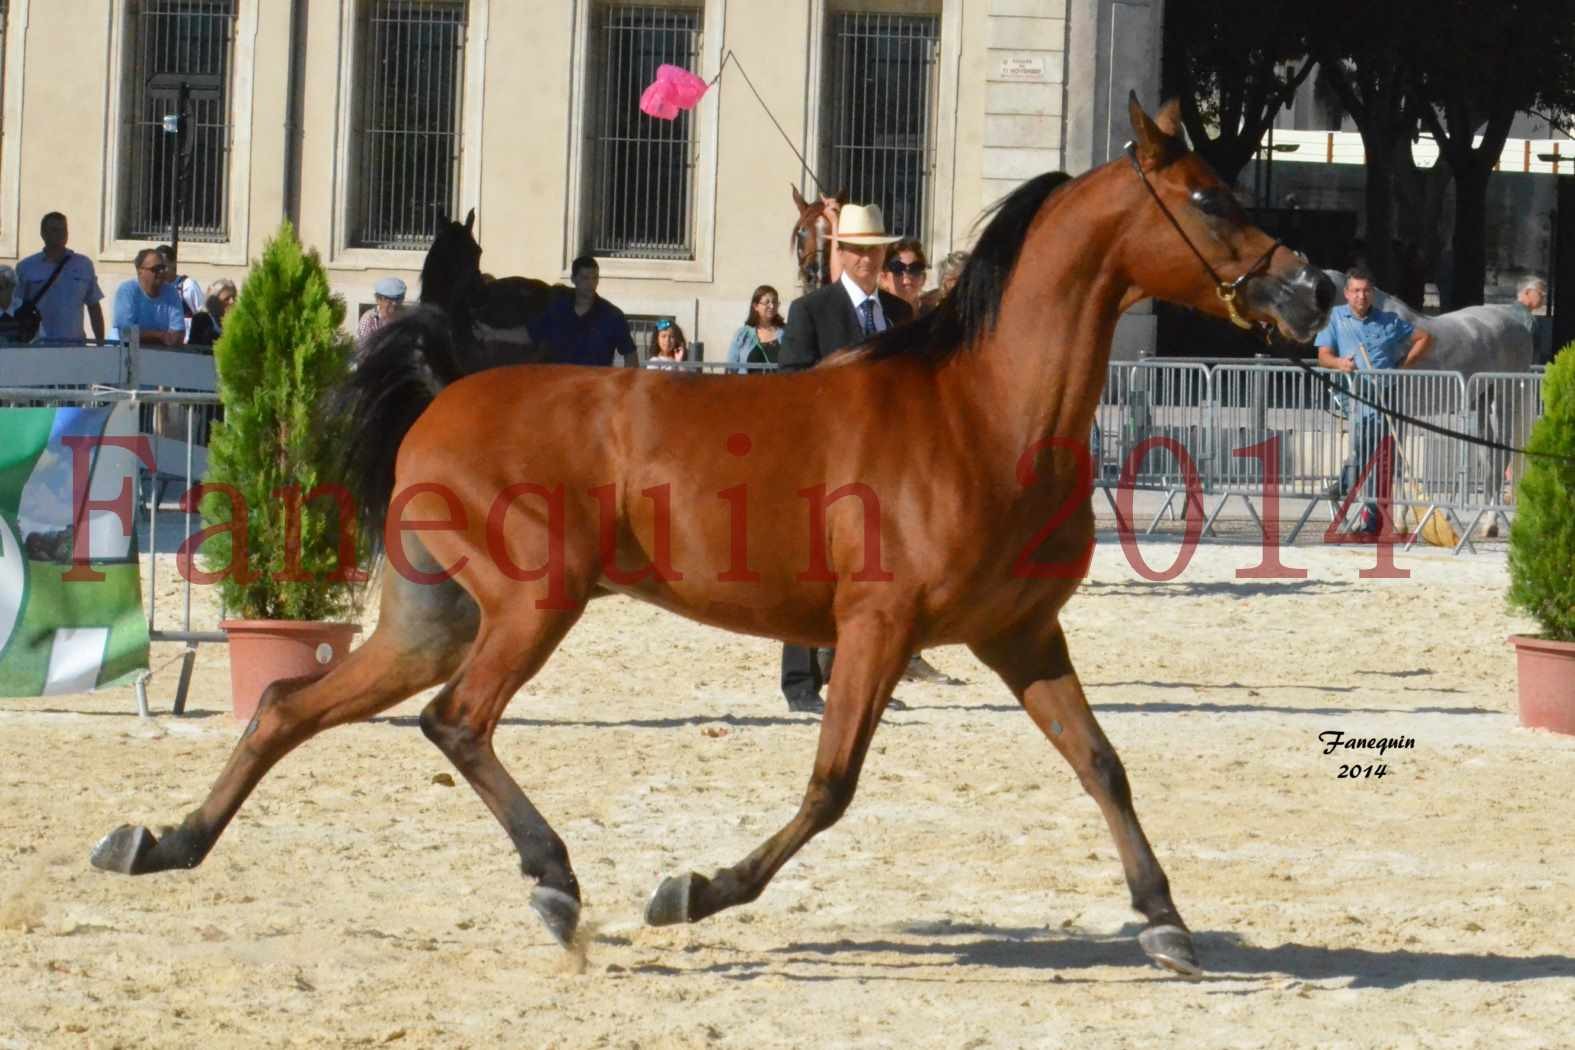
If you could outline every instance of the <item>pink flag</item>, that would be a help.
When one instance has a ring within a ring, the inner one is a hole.
[[[687,70],[668,64],[662,64],[658,69],[654,80],[643,92],[640,102],[641,111],[655,118],[666,120],[674,120],[679,111],[692,109],[709,88],[706,82]]]

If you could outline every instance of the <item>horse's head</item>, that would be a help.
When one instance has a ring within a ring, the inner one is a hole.
[[[823,197],[807,203],[795,185],[792,189],[793,201],[799,213],[791,234],[790,246],[796,256],[800,283],[811,290],[829,280],[829,254],[831,250],[831,223],[826,210],[827,198]],[[844,202],[845,193],[840,193],[833,198],[840,204]]]
[[[1135,139],[1128,149],[1132,169],[1122,175],[1132,180],[1138,220],[1125,236],[1127,271],[1136,287],[1129,300],[1152,296],[1233,320],[1242,327],[1277,328],[1287,339],[1308,342],[1323,325],[1337,295],[1332,281],[1303,257],[1252,225],[1233,193],[1202,158],[1188,149],[1181,137],[1178,105],[1174,101],[1162,109],[1156,122],[1145,113],[1133,93],[1128,104]]]
[[[482,250],[473,235],[475,212],[472,208],[463,223],[451,220],[440,210],[437,215],[437,231],[423,265],[421,277],[421,301],[446,306],[454,292],[479,279]]]

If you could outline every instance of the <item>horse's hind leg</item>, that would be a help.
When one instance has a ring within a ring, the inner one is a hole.
[[[851,803],[869,743],[910,655],[910,631],[882,614],[839,626],[835,676],[831,680],[812,776],[800,806],[792,820],[740,863],[717,872],[709,879],[694,872],[665,879],[646,907],[646,922],[654,926],[697,921],[728,907],[757,899],[776,872],[816,834],[832,826]]]
[[[1083,786],[1102,811],[1119,851],[1134,908],[1149,921],[1139,936],[1139,944],[1152,959],[1177,972],[1191,977],[1201,974],[1189,933],[1172,900],[1168,881],[1143,832],[1134,809],[1128,779],[1116,751],[1096,721],[1070,661],[1064,636],[1053,622],[1042,629],[973,646],[975,653],[1002,677],[1032,719],[1075,770]]]
[[[470,654],[452,682],[427,705],[420,717],[421,730],[450,759],[506,830],[520,857],[522,872],[537,882],[529,901],[560,945],[570,946],[580,915],[580,889],[563,842],[497,758],[492,743],[496,726],[513,695],[539,670],[584,609],[582,604],[569,610],[533,611],[516,619],[484,622]]]
[[[101,869],[127,874],[142,874],[175,868],[192,868],[201,862],[257,783],[276,762],[305,740],[331,726],[367,718],[450,676],[476,629],[476,604],[452,581],[434,586],[414,583],[391,571],[385,579],[379,626],[370,639],[327,675],[285,681],[271,685],[205,801],[178,826],[156,837],[144,827],[126,825],[109,834],[92,850],[91,863]]]

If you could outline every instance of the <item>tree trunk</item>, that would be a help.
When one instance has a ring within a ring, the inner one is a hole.
[[[1491,167],[1483,160],[1477,160],[1468,172],[1456,171],[1456,203],[1453,242],[1453,308],[1481,304],[1484,300],[1487,255],[1486,248],[1486,227],[1487,193]]]
[[[1393,163],[1389,147],[1376,148],[1369,143],[1366,153],[1365,187],[1366,227],[1366,240],[1365,260],[1374,277],[1375,283],[1382,288],[1397,287],[1393,248],[1395,229],[1395,216],[1393,204]]]

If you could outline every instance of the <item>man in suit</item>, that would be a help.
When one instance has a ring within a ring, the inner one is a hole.
[[[840,209],[835,232],[835,261],[840,264],[840,278],[791,303],[779,363],[784,370],[808,369],[835,352],[859,344],[890,327],[913,319],[907,303],[877,287],[889,245],[900,238],[887,234],[878,205],[849,205]],[[826,677],[814,648],[784,644],[781,666],[781,688],[791,711],[817,713],[825,709],[820,692]]]

